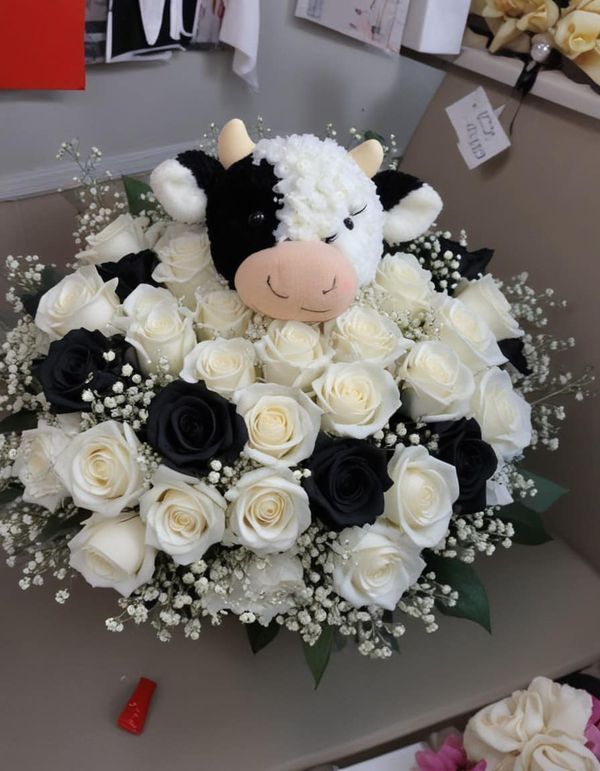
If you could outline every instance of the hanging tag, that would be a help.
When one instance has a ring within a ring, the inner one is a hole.
[[[457,134],[458,140],[458,148],[469,169],[474,169],[505,150],[511,145],[510,140],[499,122],[498,117],[491,105],[485,91],[481,86],[445,109]]]

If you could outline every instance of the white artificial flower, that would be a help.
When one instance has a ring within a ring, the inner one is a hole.
[[[520,754],[514,761],[513,771],[562,771],[566,769],[570,771],[600,771],[600,762],[589,748],[585,747],[585,740],[576,740],[566,735],[553,732],[548,734],[539,734],[532,738],[523,748]]]
[[[225,496],[230,502],[228,513],[228,537],[231,542],[242,545],[259,555],[287,551],[294,546],[299,535],[310,526],[311,516],[307,494],[289,469],[278,469],[262,468],[244,474],[236,485],[228,489]]]
[[[322,373],[332,358],[333,353],[320,333],[318,326],[310,325],[299,321],[275,320],[270,323],[266,334],[255,345],[258,356],[262,364],[265,381],[291,387],[297,387],[304,390],[310,387],[312,381]]]
[[[146,523],[146,543],[170,555],[176,564],[185,565],[200,560],[210,546],[221,541],[224,531],[226,501],[216,489],[197,479],[180,473],[161,464],[153,476],[150,489],[141,496],[139,506],[141,519]]]
[[[312,384],[318,404],[324,412],[322,422],[325,430],[336,435],[363,439],[383,428],[393,414],[401,405],[398,388],[391,374],[378,365],[369,362],[332,363],[322,376],[316,379]]]
[[[103,516],[95,513],[83,523],[83,529],[68,542],[68,547],[71,553],[70,565],[80,573],[91,586],[98,587],[113,588],[126,597],[153,577],[156,549],[145,543],[145,527],[137,513],[128,511],[108,520]]]
[[[56,461],[69,444],[75,432],[65,429],[65,422],[60,415],[57,426],[51,425],[40,419],[36,428],[24,431],[21,436],[21,442],[13,468],[13,473],[24,486],[23,498],[25,502],[41,506],[53,512],[68,492],[55,470]],[[80,418],[78,412],[75,417]]]
[[[383,367],[387,367],[393,363],[410,349],[412,342],[404,337],[396,324],[379,313],[373,308],[356,305],[351,307],[335,320],[327,323],[325,329],[335,352],[334,361],[341,362],[364,361],[378,364]]]
[[[75,259],[88,264],[99,264],[107,262],[114,262],[129,254],[139,252],[149,247],[144,234],[144,229],[148,223],[148,219],[144,217],[133,217],[129,214],[121,214],[100,232],[86,237],[87,249],[77,254]]]
[[[456,351],[462,361],[471,371],[475,373],[494,365],[498,365],[508,361],[502,353],[494,335],[484,319],[474,310],[458,299],[445,297],[440,304],[437,310],[437,317],[440,331],[439,340]]]
[[[162,357],[166,359],[173,374],[179,373],[182,369],[185,357],[193,348],[196,343],[191,314],[184,308],[180,308],[175,298],[167,290],[141,284],[124,300],[123,309],[125,313],[126,339],[137,350],[140,366],[146,374],[156,372]]]
[[[435,458],[422,446],[397,447],[388,466],[388,473],[394,484],[385,494],[385,503],[384,516],[412,541],[419,548],[434,548],[446,535],[452,513],[452,505],[459,495],[459,483],[454,466]]]
[[[198,327],[198,334],[200,339],[204,340],[216,337],[239,337],[244,335],[254,312],[244,304],[236,291],[221,287],[198,293],[195,317]]]
[[[510,305],[494,279],[489,273],[480,278],[469,282],[463,288],[459,287],[457,294],[458,299],[483,319],[498,340],[521,337],[524,333],[512,315]]]
[[[232,578],[229,593],[223,595],[211,590],[202,596],[202,605],[212,614],[228,609],[237,615],[247,612],[253,613],[261,624],[268,625],[276,615],[283,614],[295,606],[296,596],[307,590],[303,578],[303,568],[299,557],[287,553],[252,557],[244,567],[244,577],[240,579],[235,574]]]
[[[35,323],[37,327],[48,334],[51,340],[60,339],[72,330],[82,328],[92,331],[99,330],[108,336],[118,331],[113,322],[120,303],[115,291],[119,280],[115,278],[105,283],[101,278],[95,266],[87,265],[66,276],[41,297],[35,317]]]
[[[471,718],[465,730],[464,745],[469,759],[474,762],[486,760],[486,771],[512,769],[518,766],[506,765],[507,755],[513,763],[530,741],[546,734],[565,735],[583,743],[585,729],[592,710],[591,697],[584,691],[556,683],[539,676],[533,680],[528,689],[515,692],[509,697],[484,708]],[[556,768],[576,769],[580,766],[559,766],[521,765],[522,771],[549,771]]]
[[[402,398],[409,415],[413,419],[422,419],[428,422],[459,419],[469,412],[469,402],[473,394],[475,387],[472,373],[461,361],[457,353],[450,347],[438,341],[423,341],[415,344],[402,364],[399,374],[403,381]]]
[[[419,549],[405,536],[401,536],[396,528],[389,524],[379,521],[372,525],[348,528],[339,533],[337,551],[334,560],[333,580],[335,591],[357,608],[372,605],[391,610],[395,609],[401,597],[411,585],[415,583],[425,567],[425,563],[419,555]]]
[[[153,272],[152,277],[156,282],[165,284],[175,297],[182,300],[187,307],[194,311],[196,304],[196,291],[206,285],[215,281],[217,275],[212,261],[207,230],[173,223],[166,228],[154,247],[160,262]]]
[[[199,343],[186,355],[180,377],[187,382],[194,382],[203,381],[208,389],[212,390],[229,399],[236,390],[243,389],[252,384],[256,381],[256,357],[254,347],[251,342],[242,338],[233,338],[229,339],[217,338],[213,340],[206,340]]]
[[[430,272],[424,269],[414,255],[405,253],[397,253],[392,255],[385,255],[379,264],[375,278],[374,284],[382,293],[381,305],[387,312],[400,311],[406,311],[413,315],[430,310],[436,295]]]
[[[491,445],[501,459],[510,460],[520,454],[531,442],[532,435],[531,414],[531,406],[523,397],[514,390],[509,373],[494,367],[477,376],[475,380],[476,387],[471,400],[471,413],[481,427],[482,439]]]
[[[248,434],[248,440],[244,449],[246,455],[264,465],[292,466],[307,458],[312,454],[320,427],[321,411],[300,389],[267,383],[252,385],[236,392],[232,399],[237,405],[237,411],[244,419]]]
[[[106,517],[114,517],[126,508],[137,504],[144,488],[143,475],[137,460],[141,447],[140,443],[129,425],[111,420],[98,424],[74,437],[56,460],[56,472],[77,506],[92,511]]]

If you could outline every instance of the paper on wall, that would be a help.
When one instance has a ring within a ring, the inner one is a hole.
[[[297,0],[295,16],[309,20],[366,43],[396,54],[400,52],[406,18],[410,0]]]
[[[470,7],[471,0],[412,0],[408,12],[404,34],[403,45],[417,51],[434,54],[460,54],[462,40]]]

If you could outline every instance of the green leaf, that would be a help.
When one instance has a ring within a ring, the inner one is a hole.
[[[22,411],[10,415],[0,422],[0,433],[22,432],[22,431],[34,428],[37,426],[38,418],[37,413],[33,411],[22,410]]]
[[[42,542],[51,540],[81,526],[83,520],[89,516],[90,512],[81,509],[75,514],[67,519],[54,516],[50,516],[46,524],[40,533],[39,537]]]
[[[367,129],[364,133],[364,140],[374,139],[378,141],[382,146],[386,144],[384,137],[380,134],[372,130]]]
[[[328,665],[333,647],[334,637],[333,627],[325,626],[320,636],[314,645],[311,646],[304,642],[303,644],[305,659],[311,671],[315,684],[315,689],[318,687]]]
[[[501,509],[497,516],[503,521],[511,523],[513,525],[515,532],[512,540],[516,543],[527,545],[539,545],[552,540],[540,516],[536,511],[527,508],[516,502]]]
[[[135,216],[140,214],[144,210],[152,208],[152,204],[145,200],[143,200],[141,196],[152,192],[150,187],[147,183],[130,176],[123,176],[122,180],[127,198],[130,213]]]
[[[274,640],[280,630],[280,626],[276,621],[272,621],[267,627],[257,622],[245,625],[246,631],[251,648],[255,655]]]
[[[518,500],[522,505],[538,513],[542,513],[549,509],[557,500],[569,491],[554,482],[524,469],[519,469],[519,473],[526,479],[533,481],[537,490],[537,494],[532,497],[529,496]]]
[[[23,487],[16,485],[18,486],[9,486],[0,491],[0,504],[5,504],[11,502],[17,498],[21,495],[23,491]]]
[[[464,563],[459,560],[440,557],[436,555],[430,555],[428,559],[428,568],[434,571],[439,582],[450,586],[460,594],[455,606],[450,607],[442,602],[435,603],[439,610],[444,614],[472,620],[491,633],[490,611],[488,598],[485,589],[472,565]]]

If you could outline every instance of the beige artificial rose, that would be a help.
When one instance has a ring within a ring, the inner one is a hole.
[[[216,288],[199,294],[195,315],[195,319],[197,323],[198,335],[201,340],[212,339],[219,336],[225,338],[243,336],[254,312],[244,304],[235,290],[224,288]]]
[[[117,261],[127,254],[136,253],[149,247],[145,237],[144,230],[148,223],[148,219],[144,217],[133,217],[129,214],[121,214],[100,232],[86,237],[87,248],[79,253],[75,258],[81,262],[88,264],[98,264]]]
[[[572,0],[571,4],[562,12],[562,17],[557,23],[554,29],[554,41],[557,48],[567,57],[572,60],[591,78],[600,85],[600,0]]]
[[[558,19],[560,12],[555,0],[473,0],[472,11],[485,17],[491,30],[495,35],[488,49],[493,53],[514,42],[525,33],[540,33],[545,32],[553,26]]]
[[[334,349],[334,361],[339,362],[364,361],[380,364],[385,367],[390,366],[410,349],[412,342],[404,337],[396,324],[372,308],[354,305],[334,321],[325,324],[325,330]]]
[[[253,384],[256,380],[256,357],[254,348],[251,342],[242,338],[233,338],[226,340],[221,337],[214,340],[206,340],[199,343],[186,355],[183,368],[180,373],[180,377],[187,382],[194,382],[203,381],[209,389],[214,391],[227,398],[231,398],[234,392]]]
[[[304,389],[309,388],[313,380],[323,372],[331,360],[333,354],[320,332],[318,327],[297,321],[274,320],[270,324],[266,335],[254,345],[263,367],[264,379],[268,382]]]

